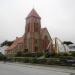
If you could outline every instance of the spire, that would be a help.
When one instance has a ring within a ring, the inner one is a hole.
[[[40,18],[41,20],[41,18],[37,13],[34,8],[33,8],[27,17],[27,18],[32,17]]]

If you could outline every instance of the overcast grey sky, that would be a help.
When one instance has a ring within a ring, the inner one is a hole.
[[[25,30],[25,19],[26,17],[34,6],[35,9],[41,17],[42,18],[41,21],[41,26],[43,27],[47,27],[49,32],[52,37],[52,38],[57,37],[61,39],[62,41],[65,40],[69,41],[69,40],[75,43],[75,0],[0,0],[0,42],[1,42],[5,40],[14,40],[17,36],[19,37],[23,35]]]

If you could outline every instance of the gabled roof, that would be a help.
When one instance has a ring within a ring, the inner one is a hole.
[[[24,42],[24,37],[16,37],[16,39],[11,46],[10,46],[5,50],[10,50],[15,48],[18,44],[23,44]]]
[[[50,41],[52,39],[47,29],[48,28],[41,28],[41,38],[43,39],[46,34],[49,38]]]
[[[41,18],[38,14],[34,8],[33,8],[27,17],[27,18],[32,17],[37,17],[37,18],[41,19]]]

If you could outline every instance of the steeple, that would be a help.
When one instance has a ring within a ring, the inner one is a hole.
[[[33,17],[35,17],[41,19],[41,18],[38,14],[34,8],[33,8],[29,14],[26,18]]]

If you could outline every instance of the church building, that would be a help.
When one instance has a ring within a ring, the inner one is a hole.
[[[28,16],[26,18],[25,32],[22,37],[16,37],[16,38],[11,46],[6,49],[5,53],[8,55],[9,53],[9,55],[14,54],[15,54],[20,51],[22,52],[26,51],[27,52],[32,52],[30,53],[35,52],[33,53],[38,52],[44,52],[48,47],[49,43],[51,43],[49,49],[47,49],[51,52],[53,47],[52,46],[52,39],[47,29],[48,28],[41,28],[41,18],[35,10],[36,9],[32,9]]]

